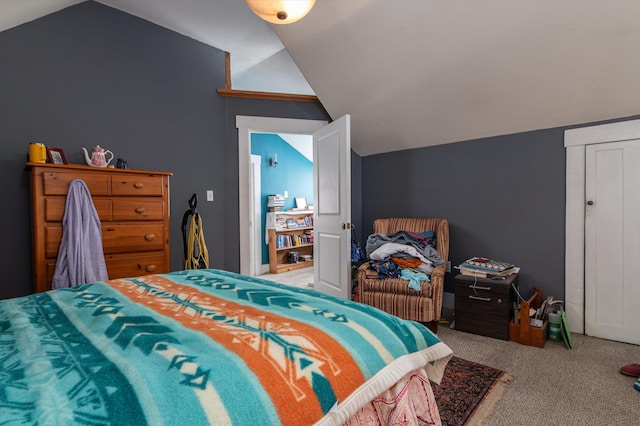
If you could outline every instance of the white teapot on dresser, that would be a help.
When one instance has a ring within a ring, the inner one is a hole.
[[[88,165],[96,167],[107,167],[111,161],[114,157],[114,155],[111,151],[103,149],[98,145],[92,149],[90,158],[87,151],[83,146],[82,149],[85,155],[85,160]],[[107,161],[107,155],[110,154],[110,157]]]

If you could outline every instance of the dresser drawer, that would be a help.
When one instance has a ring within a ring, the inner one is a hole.
[[[164,203],[162,199],[150,198],[151,197],[143,198],[132,197],[128,198],[113,198],[113,220],[117,221],[120,220],[124,221],[131,220],[162,220],[164,213]]]
[[[58,197],[54,198],[45,198],[44,203],[44,213],[45,221],[50,222],[59,222],[63,219],[66,202],[66,198]],[[93,202],[101,222],[112,220],[112,213],[111,200],[103,198],[94,198]]]
[[[126,176],[120,175],[112,177],[112,195],[123,196],[162,196],[164,192],[163,183],[164,179],[159,176],[152,176],[136,175]]]
[[[455,326],[456,330],[507,340],[509,335],[508,325],[511,317],[512,307],[512,285],[517,284],[517,275],[515,274],[504,280],[478,279],[465,276],[456,276],[454,280],[455,286]]]
[[[105,260],[109,279],[141,276],[156,273],[166,273],[170,272],[170,268],[163,252],[157,254],[119,255],[109,255],[105,256]],[[56,259],[50,259],[46,264],[47,284],[51,284],[53,275],[55,271]]]
[[[45,225],[44,235],[45,255],[46,259],[56,259],[57,257],[58,251],[62,236],[62,224],[57,224],[55,225]]]
[[[108,275],[110,279],[119,278],[133,277],[157,273],[165,273],[169,272],[169,266],[165,259],[163,251],[156,254],[120,255],[109,255],[105,256]]]
[[[164,246],[164,227],[162,223],[156,224],[150,224],[143,223],[139,224],[103,224],[102,229],[103,250],[105,254],[148,251],[163,250]]]
[[[472,283],[455,281],[455,294],[458,295],[485,302],[491,305],[497,305],[509,299],[510,295],[510,286],[497,284],[497,285],[482,283]]]
[[[85,182],[92,196],[100,196],[109,195],[109,176],[105,175],[90,173],[64,173],[52,171],[48,171],[42,173],[43,185],[43,195],[61,195],[66,197],[70,182],[75,179],[80,179]]]
[[[456,330],[507,340],[508,340],[508,325],[510,318],[510,307],[508,301],[505,300],[500,303],[492,304],[483,300],[477,300],[462,296],[455,295],[455,326]]]
[[[102,225],[102,234],[103,250],[105,254],[131,252],[139,252],[163,250],[164,246],[163,236],[164,224],[129,224],[107,223]],[[61,225],[47,225],[45,228],[45,258],[57,258],[57,255],[62,237],[63,230]]]

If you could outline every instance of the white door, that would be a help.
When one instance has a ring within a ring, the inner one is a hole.
[[[314,183],[314,289],[324,293],[349,299],[351,290],[350,253],[351,232],[350,149],[350,116],[346,115],[313,133]]]
[[[586,146],[585,183],[585,329],[587,335],[640,345],[640,145],[640,140],[595,144]]]

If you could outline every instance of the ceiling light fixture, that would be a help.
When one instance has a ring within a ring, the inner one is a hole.
[[[245,0],[252,11],[258,16],[268,22],[275,24],[289,24],[298,21],[308,14],[313,7],[316,0]]]

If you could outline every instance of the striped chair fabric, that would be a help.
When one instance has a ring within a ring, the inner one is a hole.
[[[420,292],[409,288],[406,280],[393,278],[379,279],[373,276],[377,273],[372,269],[368,269],[368,262],[360,266],[358,273],[358,285],[356,291],[358,301],[375,307],[402,318],[423,322],[430,322],[432,330],[437,330],[437,322],[441,316],[443,297],[445,266],[434,268],[430,282],[420,281]],[[392,235],[399,231],[423,232],[433,230],[436,234],[436,249],[446,265],[449,251],[449,229],[447,219],[437,218],[389,218],[385,219],[376,219],[373,224],[373,232],[388,235]]]

